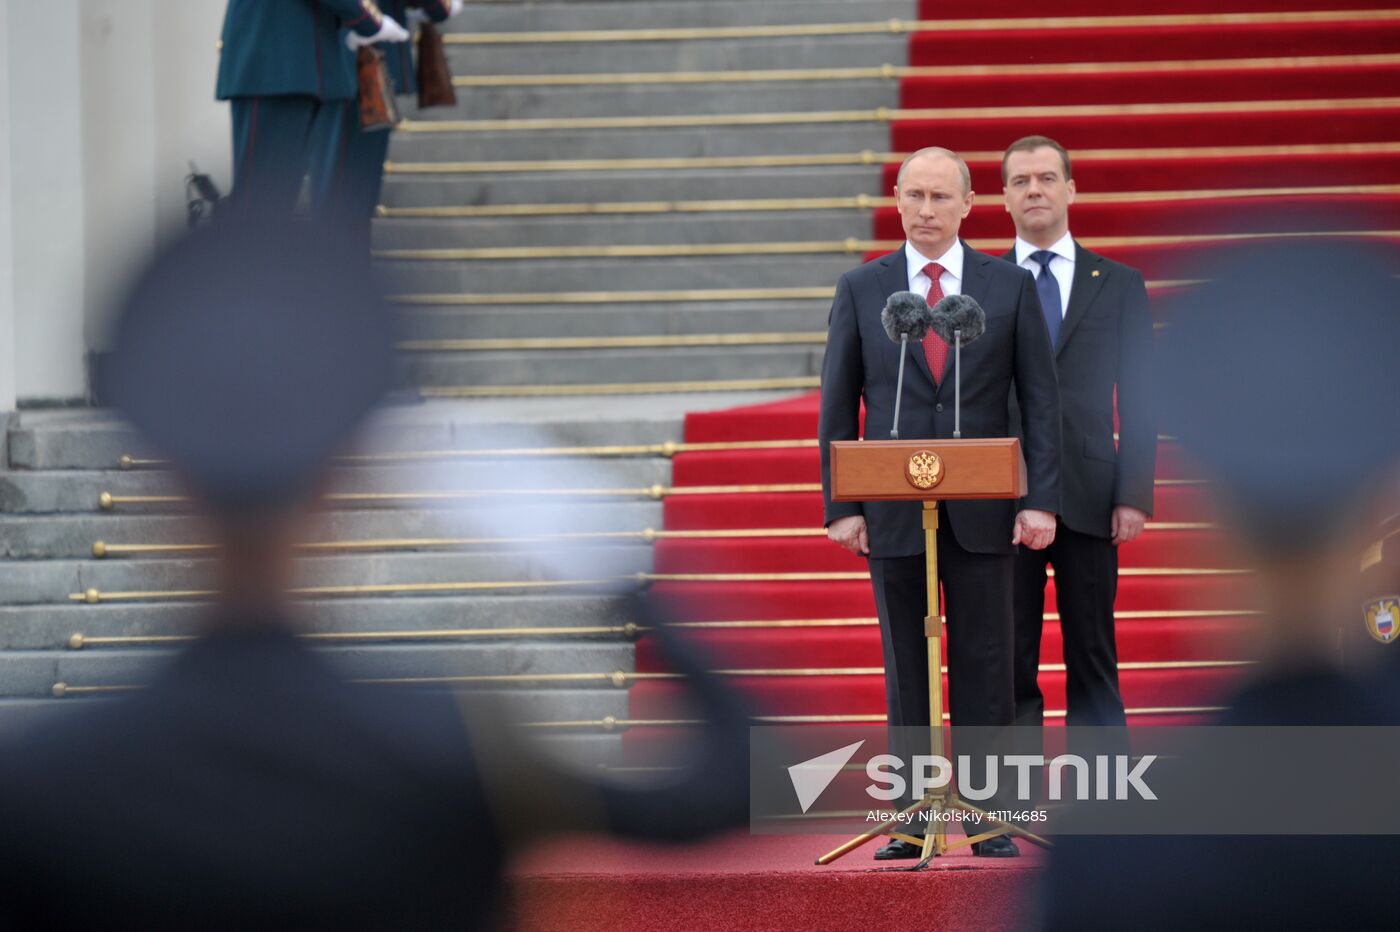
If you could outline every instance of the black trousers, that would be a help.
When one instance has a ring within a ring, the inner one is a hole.
[[[937,533],[939,568],[947,623],[945,632],[948,663],[948,710],[953,726],[1004,726],[1013,723],[1013,555],[971,553],[958,545],[940,505],[940,526]],[[902,729],[917,727],[926,735],[930,722],[928,650],[923,618],[928,614],[925,555],[907,557],[869,559],[869,564],[881,630],[892,753],[907,761],[915,754],[928,754],[927,738],[908,742]],[[976,748],[958,748],[959,754]],[[912,786],[907,801],[913,802]]]
[[[1054,567],[1057,605],[1063,637],[1067,696],[1067,725],[1125,725],[1124,706],[1119,688],[1114,613],[1118,574],[1118,552],[1110,540],[1077,532],[1059,523],[1053,544],[1043,552],[1021,548],[1015,559],[1015,714],[1018,725],[1042,725],[1045,702],[1038,683],[1047,564]]]

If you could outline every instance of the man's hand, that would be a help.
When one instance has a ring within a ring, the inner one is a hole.
[[[1039,510],[1028,509],[1017,512],[1012,543],[1023,545],[1033,550],[1042,550],[1049,546],[1054,540],[1056,529],[1056,519],[1053,513]]]
[[[394,43],[406,41],[410,38],[409,32],[391,17],[384,14],[379,30],[372,36],[361,36],[351,30],[346,36],[346,44],[353,52],[363,45],[370,45],[382,42],[390,42]]]
[[[858,555],[868,555],[870,551],[865,519],[860,514],[836,519],[827,528],[827,535],[830,540]]]
[[[1111,521],[1112,544],[1118,546],[1130,542],[1143,532],[1148,515],[1144,512],[1131,506],[1119,505],[1114,508]]]

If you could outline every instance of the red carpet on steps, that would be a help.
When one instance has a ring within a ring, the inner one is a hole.
[[[1160,298],[1230,236],[1328,231],[1400,241],[1400,0],[1063,0],[1051,9],[1017,0],[961,4],[924,0],[918,14],[935,28],[909,37],[909,65],[946,70],[901,81],[901,107],[911,112],[866,148],[899,154],[933,144],[967,152],[979,201],[962,229],[965,236],[1000,253],[1014,234],[1000,202],[1000,153],[1011,140],[1030,134],[1052,135],[1071,149],[1080,199],[1070,211],[1074,236],[1145,273]],[[594,845],[542,855],[517,870],[518,905],[512,915],[575,928],[718,928],[869,927],[908,921],[908,891],[916,891],[924,926],[954,926],[972,910],[988,926],[1022,927],[1031,856],[1006,864],[951,857],[930,875],[872,872],[865,851],[830,869],[809,866],[823,839],[748,839],[674,854]],[[823,716],[883,717],[882,659],[873,601],[863,563],[816,537],[665,537],[656,543],[654,597],[692,625],[686,632],[766,716]],[[1155,514],[1147,534],[1122,550],[1117,606],[1121,685],[1133,724],[1199,724],[1247,673],[1257,628],[1246,575],[1216,530],[1209,488],[1173,442],[1160,448]],[[686,452],[672,460],[675,487],[758,486],[758,491],[672,495],[663,504],[666,531],[821,528],[820,493],[762,491],[761,486],[818,483],[817,451],[803,448]],[[816,392],[750,406],[687,415],[684,439],[693,444],[816,438]],[[684,731],[685,708],[675,681],[643,678],[630,690],[632,726],[622,736],[628,754],[645,763]],[[1052,580],[1047,596],[1041,678],[1052,723],[1065,709],[1061,641]],[[895,242],[903,237],[896,212],[883,207],[849,231],[852,238]],[[636,648],[639,673],[664,671],[653,642],[643,637]],[[887,164],[878,189],[852,193],[888,198],[898,165]],[[1123,22],[1118,16],[1198,16],[1193,22]],[[615,870],[629,876],[626,885],[587,882]],[[849,574],[851,578],[792,579],[786,574]]]
[[[1084,104],[1129,103],[1217,102],[1222,84],[1227,82],[1238,99],[1259,100],[1337,99],[1370,96],[1387,88],[1400,87],[1400,60],[1374,64],[1333,64],[1283,70],[1226,68],[1203,69],[1173,74],[1164,82],[1162,70],[1122,71],[1106,89],[1102,75],[1090,73],[1022,73],[999,75],[910,77],[901,82],[901,107],[908,108],[1063,106]],[[1111,98],[1105,99],[1105,89],[1111,91]]]
[[[745,832],[687,849],[620,843],[589,837],[563,838],[530,853],[511,869],[506,917],[509,930],[560,929],[575,932],[650,930],[785,932],[804,929],[818,930],[909,927],[912,908],[917,912],[917,929],[969,928],[971,916],[980,930],[1025,928],[1042,856],[1036,849],[1015,860],[974,859],[965,849],[935,860],[927,872],[875,869],[865,848],[825,867],[815,867],[814,858],[846,840],[845,836],[750,836]]]
[[[1171,148],[1171,154],[1155,154],[1150,148],[1136,154],[1129,149],[1075,151],[1073,161],[1074,176],[1080,192],[1202,191],[1207,190],[1247,190],[1349,185],[1394,185],[1400,177],[1400,144],[1377,144],[1374,151],[1352,151],[1337,146],[1333,151],[1250,154],[1248,148],[1225,155],[1213,148],[1199,150]],[[975,191],[984,199],[999,197],[1002,187],[1000,176],[1001,155],[999,150],[984,157],[973,156],[969,163]],[[894,187],[899,165],[886,164],[879,196],[888,196]]]
[[[976,31],[952,30],[918,33],[911,37],[909,64],[916,66],[1007,64],[1009,50],[1023,50],[1017,60],[1029,63],[1118,62],[1124,61],[1218,59],[1248,57],[1384,54],[1395,52],[1400,34],[1400,19],[1373,20],[1363,16],[1337,22],[1281,22],[1264,24],[1174,25],[1145,25],[1060,29],[1040,26]],[[1168,13],[1166,2],[1157,13]]]

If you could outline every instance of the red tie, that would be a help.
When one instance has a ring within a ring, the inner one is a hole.
[[[939,336],[931,330],[924,336],[923,347],[928,364],[936,385],[940,384],[949,349],[948,344]],[[926,297],[927,303],[932,307],[945,297],[939,280],[945,269],[935,261],[926,265],[922,271],[930,279],[931,284]]]

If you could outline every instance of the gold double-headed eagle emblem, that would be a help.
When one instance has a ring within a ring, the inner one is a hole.
[[[906,477],[909,483],[914,487],[921,490],[926,490],[932,488],[941,482],[944,476],[944,468],[941,458],[933,451],[922,450],[910,455],[906,465]]]

